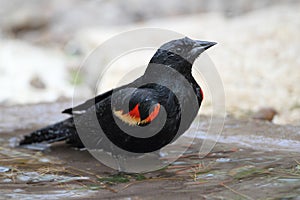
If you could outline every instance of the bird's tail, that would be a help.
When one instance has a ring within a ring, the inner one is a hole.
[[[25,136],[18,144],[23,145],[35,143],[39,143],[43,142],[50,143],[67,140],[66,141],[67,143],[71,143],[73,146],[78,137],[76,130],[74,125],[73,118],[69,118],[65,120],[57,123],[35,131],[30,134]],[[79,145],[75,144],[75,146],[81,146]]]

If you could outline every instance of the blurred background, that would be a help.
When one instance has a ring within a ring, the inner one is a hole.
[[[72,99],[74,86],[80,89],[83,100],[92,97],[93,87],[83,84],[94,71],[87,71],[75,80],[77,70],[84,59],[92,50],[104,41],[121,32],[137,28],[150,27],[169,29],[193,38],[213,41],[217,41],[218,45],[209,50],[208,54],[215,65],[223,81],[226,97],[226,108],[228,113],[237,117],[247,117],[262,107],[271,107],[278,111],[279,115],[274,119],[274,123],[300,125],[300,31],[300,2],[296,0],[232,0],[228,1],[220,0],[187,0],[183,1],[175,0],[129,0],[125,1],[109,0],[48,0],[0,0],[0,107],[34,103],[59,101]],[[205,102],[204,107],[210,107],[209,102]],[[104,59],[102,65],[109,64]]]

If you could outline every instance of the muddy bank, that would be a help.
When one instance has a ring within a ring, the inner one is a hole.
[[[125,199],[222,199],[299,199],[300,193],[300,158],[298,145],[300,140],[300,128],[292,126],[280,126],[264,122],[226,118],[224,130],[217,143],[209,154],[202,158],[199,158],[198,152],[203,140],[205,131],[209,123],[209,117],[200,116],[201,126],[197,134],[201,139],[196,139],[186,152],[175,162],[171,165],[158,171],[142,174],[118,174],[113,170],[103,165],[95,159],[86,151],[71,148],[63,143],[52,145],[48,150],[43,152],[11,147],[9,140],[13,137],[18,137],[44,125],[64,118],[58,112],[68,106],[71,102],[62,102],[58,103],[22,106],[18,107],[1,107],[0,138],[0,188],[1,199],[74,199],[78,198]],[[211,139],[217,139],[217,135],[210,135]],[[175,145],[190,145],[183,142]],[[256,138],[261,138],[260,142]]]

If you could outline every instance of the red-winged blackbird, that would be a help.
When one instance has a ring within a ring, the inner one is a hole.
[[[64,110],[63,113],[70,114],[71,117],[63,121],[36,131],[25,137],[20,143],[21,145],[44,142],[51,143],[64,140],[73,146],[83,147],[82,140],[87,147],[96,149],[105,148],[111,142],[119,148],[134,153],[143,153],[156,151],[175,140],[187,130],[196,116],[200,107],[203,97],[202,90],[195,80],[192,75],[192,66],[195,60],[202,52],[216,44],[215,42],[198,41],[187,37],[180,39],[171,41],[162,45],[156,52],[150,61],[143,76],[128,84],[104,93],[75,107]]]

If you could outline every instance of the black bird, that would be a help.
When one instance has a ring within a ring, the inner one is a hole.
[[[63,112],[72,116],[65,120],[38,130],[24,137],[20,144],[21,145],[44,142],[51,143],[64,140],[73,146],[80,147],[84,146],[93,149],[102,149],[100,148],[112,149],[110,143],[123,150],[133,153],[146,153],[156,151],[174,141],[188,129],[195,118],[197,114],[203,99],[203,94],[200,87],[192,76],[192,66],[196,58],[204,51],[216,44],[215,42],[211,42],[195,40],[186,37],[181,39],[173,40],[162,45],[156,52],[150,61],[143,76],[128,84],[111,90],[93,98],[78,106],[64,110]]]

